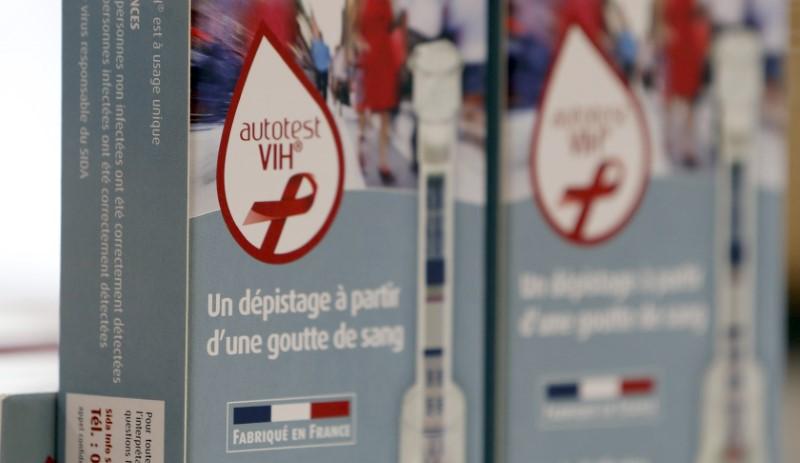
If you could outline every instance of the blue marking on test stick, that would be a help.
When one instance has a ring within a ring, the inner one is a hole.
[[[424,353],[425,357],[442,357],[444,353],[444,352],[442,348],[427,348],[429,349],[425,349]]]
[[[445,259],[432,259],[427,261],[426,268],[426,281],[428,285],[441,285],[445,283]]]

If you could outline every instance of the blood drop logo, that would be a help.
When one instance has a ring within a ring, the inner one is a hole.
[[[537,119],[531,151],[531,177],[535,200],[546,221],[559,236],[576,245],[596,245],[607,241],[623,229],[638,210],[649,182],[651,163],[651,141],[644,115],[637,99],[610,61],[579,25],[575,25],[566,30],[545,88],[539,115]]]
[[[254,39],[246,60],[230,106],[221,141],[217,170],[217,189],[222,214],[229,230],[239,245],[254,258],[269,264],[287,264],[305,256],[321,241],[331,226],[340,205],[344,180],[344,164],[341,140],[334,119],[319,93],[294,60],[292,52],[263,24]]]

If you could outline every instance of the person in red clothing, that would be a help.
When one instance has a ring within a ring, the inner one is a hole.
[[[604,14],[605,0],[565,0],[561,8],[560,21],[560,25],[558,37],[562,38],[570,26],[576,25],[580,25],[590,38],[597,44],[607,49],[608,45],[606,36]]]
[[[380,119],[378,170],[382,180],[390,184],[394,178],[388,159],[390,120],[390,112],[398,105],[399,73],[398,60],[395,56],[396,40],[393,36],[394,15],[391,0],[359,0],[356,27],[359,37],[360,47],[359,66],[361,70],[361,80],[362,92],[358,107],[360,117],[361,139],[363,140],[368,114],[378,114]]]
[[[664,17],[667,31],[665,51],[668,68],[666,79],[666,91],[668,99],[679,98],[693,101],[698,95],[702,86],[702,78],[711,35],[710,25],[702,13],[702,8],[695,5],[696,0],[667,0],[664,7]]]
[[[239,23],[245,27],[247,32],[246,46],[249,46],[261,23],[265,24],[282,44],[289,46],[295,44],[299,34],[297,19],[298,14],[296,0],[253,0],[242,10]]]
[[[695,113],[695,104],[702,90],[705,65],[710,46],[711,34],[711,27],[704,9],[697,0],[664,0],[662,12],[664,36],[665,80],[665,95],[667,106],[667,125],[668,147],[673,159],[689,167],[695,167],[700,161],[694,135]]]
[[[639,43],[631,31],[631,24],[623,8],[614,0],[566,0],[562,5],[560,13],[560,25],[558,33],[558,38],[562,39],[568,28],[578,24],[589,37],[615,65],[625,79],[629,82],[637,71]]]

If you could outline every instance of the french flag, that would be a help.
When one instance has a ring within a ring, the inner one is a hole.
[[[239,407],[234,408],[233,419],[234,425],[305,421],[344,418],[349,417],[351,412],[350,401],[305,402]]]
[[[583,402],[626,399],[650,396],[656,393],[656,381],[653,377],[643,376],[620,377],[614,376],[595,377],[588,377],[575,381],[554,382],[547,385],[546,394],[548,401],[573,402]]]

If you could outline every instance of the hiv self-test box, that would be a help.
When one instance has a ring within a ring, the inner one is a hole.
[[[34,462],[39,463],[53,463],[56,449],[56,393],[30,394],[0,395],[0,463]]]
[[[564,1],[508,0],[506,47],[507,68],[502,217],[498,238],[501,248],[500,271],[505,277],[499,294],[496,411],[496,461],[639,463],[781,462],[780,404],[783,361],[783,224],[785,92],[782,75],[786,34],[784,1],[760,2],[745,8],[744,2],[646,1]]]
[[[484,453],[484,329],[487,6],[486,1],[392,0],[64,0],[63,229],[59,461],[64,463],[145,461],[153,463],[288,462],[480,462]]]

